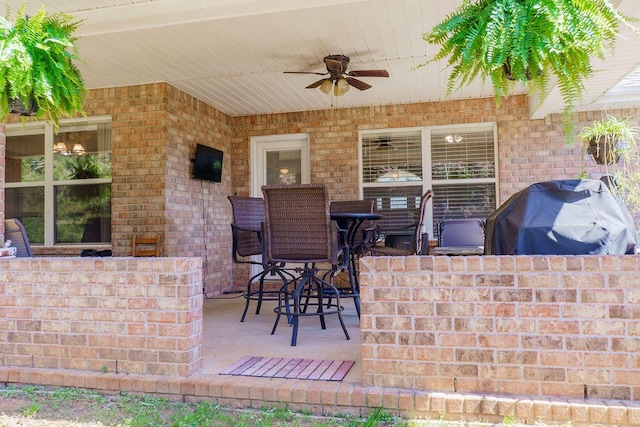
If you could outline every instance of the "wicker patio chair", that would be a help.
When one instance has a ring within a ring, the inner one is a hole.
[[[309,185],[271,186],[262,186],[266,210],[263,236],[266,243],[266,258],[271,264],[285,263],[289,268],[277,266],[274,271],[282,278],[283,285],[279,293],[279,304],[274,310],[277,315],[272,331],[272,335],[276,331],[281,315],[286,315],[293,327],[291,345],[295,346],[297,342],[299,316],[319,316],[322,329],[326,329],[325,316],[331,314],[337,314],[346,338],[350,338],[343,320],[339,293],[333,284],[333,278],[336,273],[346,268],[349,260],[347,247],[339,244],[337,227],[334,221],[330,221],[328,192],[325,185]],[[294,282],[283,274],[288,269],[300,274]],[[323,299],[329,295],[336,301],[328,306]],[[321,275],[322,268],[328,270],[328,274]],[[290,263],[299,263],[299,267],[291,267]],[[316,307],[316,311],[311,311],[308,307]]]
[[[228,196],[232,209],[233,222],[231,226],[232,234],[232,258],[234,263],[241,264],[257,265],[261,267],[261,271],[249,278],[244,296],[246,301],[240,322],[244,322],[251,300],[257,301],[255,314],[260,314],[262,302],[268,300],[278,300],[277,291],[264,291],[265,279],[272,271],[273,266],[266,262],[263,255],[262,224],[265,220],[265,210],[263,198],[237,196]],[[253,255],[260,255],[262,260],[258,261],[252,259]],[[257,284],[257,289],[253,286]]]
[[[382,245],[376,244],[370,246],[370,252],[372,256],[399,256],[422,255],[425,241],[424,240],[424,235],[422,231],[427,210],[426,209],[427,204],[433,196],[433,191],[429,188],[421,197],[420,205],[417,220],[412,226],[413,232],[412,247],[409,249],[405,249]]]
[[[17,248],[16,257],[33,257],[33,253],[30,244],[26,231],[22,223],[17,218],[12,218],[4,220],[5,232],[5,242],[11,239],[11,246]]]

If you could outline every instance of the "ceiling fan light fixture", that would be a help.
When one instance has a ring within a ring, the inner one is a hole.
[[[333,86],[333,84],[331,80],[329,79],[327,79],[323,81],[323,82],[319,87],[320,91],[321,91],[326,94],[328,94],[330,93]]]
[[[348,92],[350,87],[348,82],[346,78],[341,78],[336,81],[336,83],[334,87],[334,94],[337,98],[337,96],[341,96],[347,93]]]

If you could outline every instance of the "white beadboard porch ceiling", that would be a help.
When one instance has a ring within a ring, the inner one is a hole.
[[[33,14],[43,5],[48,12],[65,12],[84,21],[78,32],[80,53],[84,62],[78,64],[89,88],[115,87],[165,81],[231,116],[237,116],[328,109],[332,106],[332,97],[314,89],[304,87],[323,77],[314,75],[283,74],[284,70],[326,72],[323,57],[333,54],[344,54],[351,58],[350,70],[385,69],[391,74],[389,78],[362,77],[372,88],[363,92],[353,88],[344,96],[333,99],[333,107],[373,106],[445,100],[448,70],[445,62],[432,64],[413,70],[435,55],[437,48],[423,41],[421,36],[461,4],[463,0],[44,0],[36,1],[28,0],[27,14]],[[635,79],[623,80],[640,65],[640,40],[625,29],[613,52],[609,52],[606,61],[596,61],[597,75],[586,84],[587,92],[579,109],[599,109],[640,106],[640,86]],[[557,90],[552,90],[545,99],[531,99],[531,116],[538,119],[563,109]],[[492,97],[491,86],[478,81],[453,93],[448,99]],[[614,0],[620,10],[633,16],[640,16],[640,0]],[[10,0],[5,3],[14,15],[24,0]]]

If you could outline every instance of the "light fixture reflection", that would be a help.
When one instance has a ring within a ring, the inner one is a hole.
[[[350,87],[348,82],[346,78],[341,78],[339,79],[338,79],[334,87],[334,94],[337,98],[337,96],[341,96],[348,92]]]
[[[458,143],[462,141],[463,139],[464,138],[460,135],[453,135],[449,134],[451,135],[446,135],[445,138],[444,138],[447,143],[451,143],[455,142]]]
[[[65,143],[63,142],[59,142],[54,145],[53,152],[56,154],[68,155],[69,153]]]
[[[328,94],[330,93],[333,85],[332,81],[329,79],[327,79],[323,81],[319,88],[323,93]]]
[[[287,174],[289,173],[289,169],[285,168],[283,168],[279,170],[280,174]]]
[[[73,148],[72,151],[73,154],[80,155],[84,155],[86,152],[84,147],[80,143],[76,143]]]

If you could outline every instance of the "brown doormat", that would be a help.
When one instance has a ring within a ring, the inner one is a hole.
[[[256,377],[298,379],[336,381],[342,381],[350,369],[356,363],[352,361],[326,360],[283,358],[275,357],[258,357],[246,356],[219,374],[224,375],[249,376]]]

